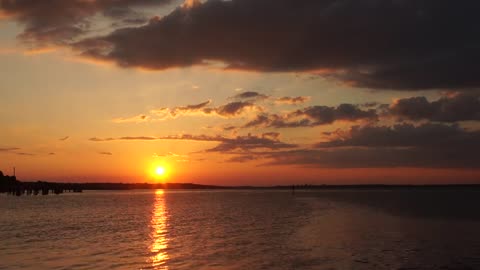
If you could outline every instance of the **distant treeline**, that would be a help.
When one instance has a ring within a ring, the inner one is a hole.
[[[25,194],[31,193],[36,195],[40,192],[48,194],[49,191],[57,194],[65,192],[63,191],[80,192],[84,190],[124,190],[147,189],[192,189],[196,190],[207,189],[252,189],[261,190],[266,189],[289,190],[370,190],[374,189],[377,190],[402,189],[406,190],[413,189],[417,190],[460,189],[480,189],[480,185],[470,184],[472,185],[383,185],[379,184],[355,185],[288,185],[266,186],[259,187],[257,186],[226,186],[204,185],[189,183],[156,183],[152,184],[148,183],[61,183],[41,181],[31,182],[22,182],[17,180],[15,176],[10,176],[4,175],[0,170],[0,193]]]
[[[190,183],[160,183],[156,184],[144,183],[77,183],[83,190],[123,190],[146,189],[220,189],[225,187],[216,186],[210,185],[202,185]]]

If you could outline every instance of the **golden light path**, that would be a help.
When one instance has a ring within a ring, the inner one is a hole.
[[[153,242],[150,249],[153,254],[151,258],[151,262],[154,269],[168,269],[166,263],[168,259],[168,254],[166,250],[168,245],[167,230],[167,213],[165,205],[165,196],[163,190],[157,190],[155,193],[155,198],[154,209],[151,222]]]

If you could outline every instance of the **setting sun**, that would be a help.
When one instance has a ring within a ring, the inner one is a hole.
[[[162,182],[169,178],[172,171],[171,166],[165,162],[163,161],[158,161],[151,163],[148,169],[148,174],[151,178],[153,181],[157,182],[161,180]]]
[[[163,176],[164,175],[166,171],[164,167],[157,167],[155,170],[156,175],[161,176]]]

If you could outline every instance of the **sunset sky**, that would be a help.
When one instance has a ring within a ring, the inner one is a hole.
[[[0,0],[0,170],[9,175],[15,165],[19,180],[36,180],[92,182],[150,182],[159,181],[230,185],[402,183],[408,184],[445,183],[480,183],[480,30],[479,3],[473,1],[421,0],[230,0],[189,1],[159,0]],[[168,174],[160,180],[151,174],[159,166],[164,166]]]

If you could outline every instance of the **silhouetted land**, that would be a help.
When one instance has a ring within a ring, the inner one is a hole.
[[[438,190],[467,189],[469,190],[476,189],[480,190],[480,185],[471,184],[467,185],[380,185],[376,184],[366,185],[306,185],[284,186],[280,185],[274,186],[226,186],[204,185],[189,183],[158,183],[154,184],[146,183],[61,183],[41,181],[31,182],[24,182],[17,180],[15,176],[10,176],[4,175],[0,170],[0,193],[7,193],[18,196],[23,195],[37,195],[39,194],[46,195],[50,193],[59,194],[66,192],[81,192],[84,190],[125,190],[148,189],[191,189],[195,190],[210,189],[255,189],[259,190],[266,189],[291,190],[364,190],[380,190],[382,189],[389,190],[393,189],[398,190]]]

